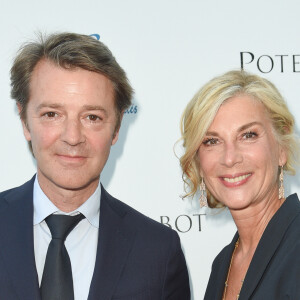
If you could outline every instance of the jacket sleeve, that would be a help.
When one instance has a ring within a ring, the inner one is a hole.
[[[179,236],[174,230],[172,233],[172,238],[169,251],[168,259],[166,264],[165,277],[163,287],[162,300],[191,300],[190,294],[189,277],[186,263],[184,255],[181,246]]]

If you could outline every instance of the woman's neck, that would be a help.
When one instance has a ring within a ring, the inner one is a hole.
[[[243,210],[231,210],[231,213],[237,227],[239,235],[239,241],[240,243],[239,250],[244,253],[249,253],[255,250],[263,233],[269,222],[274,215],[283,203],[285,199],[277,199],[278,195],[276,198],[272,197],[267,201],[262,202],[257,205],[253,207],[249,207]]]

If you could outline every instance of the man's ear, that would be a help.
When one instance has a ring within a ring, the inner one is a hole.
[[[22,107],[18,102],[17,105],[18,110],[22,125],[23,131],[23,135],[24,133],[25,138],[28,142],[31,141],[31,136],[28,126],[27,122],[23,120],[22,116],[21,118]]]
[[[120,115],[120,120],[117,128],[115,128],[115,133],[114,131],[113,138],[111,144],[112,145],[113,145],[117,142],[119,135],[119,133],[122,121],[124,115],[124,111],[122,111],[122,113]]]
[[[111,144],[112,145],[113,145],[117,142],[119,134],[120,127],[119,126],[118,130],[116,130],[113,136],[113,138]]]

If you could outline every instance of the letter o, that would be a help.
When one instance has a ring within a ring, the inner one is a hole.
[[[274,66],[274,62],[272,58],[268,55],[263,55],[259,57],[257,61],[257,67],[261,73],[270,73],[272,70]],[[269,58],[269,59],[271,63],[271,67],[269,71],[263,71],[260,66],[260,59],[262,58],[265,57]]]
[[[182,233],[186,233],[187,232],[191,229],[192,225],[192,219],[187,215],[180,215],[176,218],[175,222],[175,226],[178,231]],[[178,220],[182,217],[183,217],[187,218],[189,222],[189,226],[187,230],[183,231],[185,230],[180,230],[178,226]]]

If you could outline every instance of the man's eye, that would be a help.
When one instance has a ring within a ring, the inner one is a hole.
[[[43,115],[49,118],[53,118],[57,116],[57,113],[53,112],[48,112]]]
[[[101,120],[101,118],[95,115],[89,115],[87,118],[91,121],[96,121]]]
[[[214,138],[208,138],[204,140],[203,143],[205,146],[216,145],[218,143],[218,139]]]

